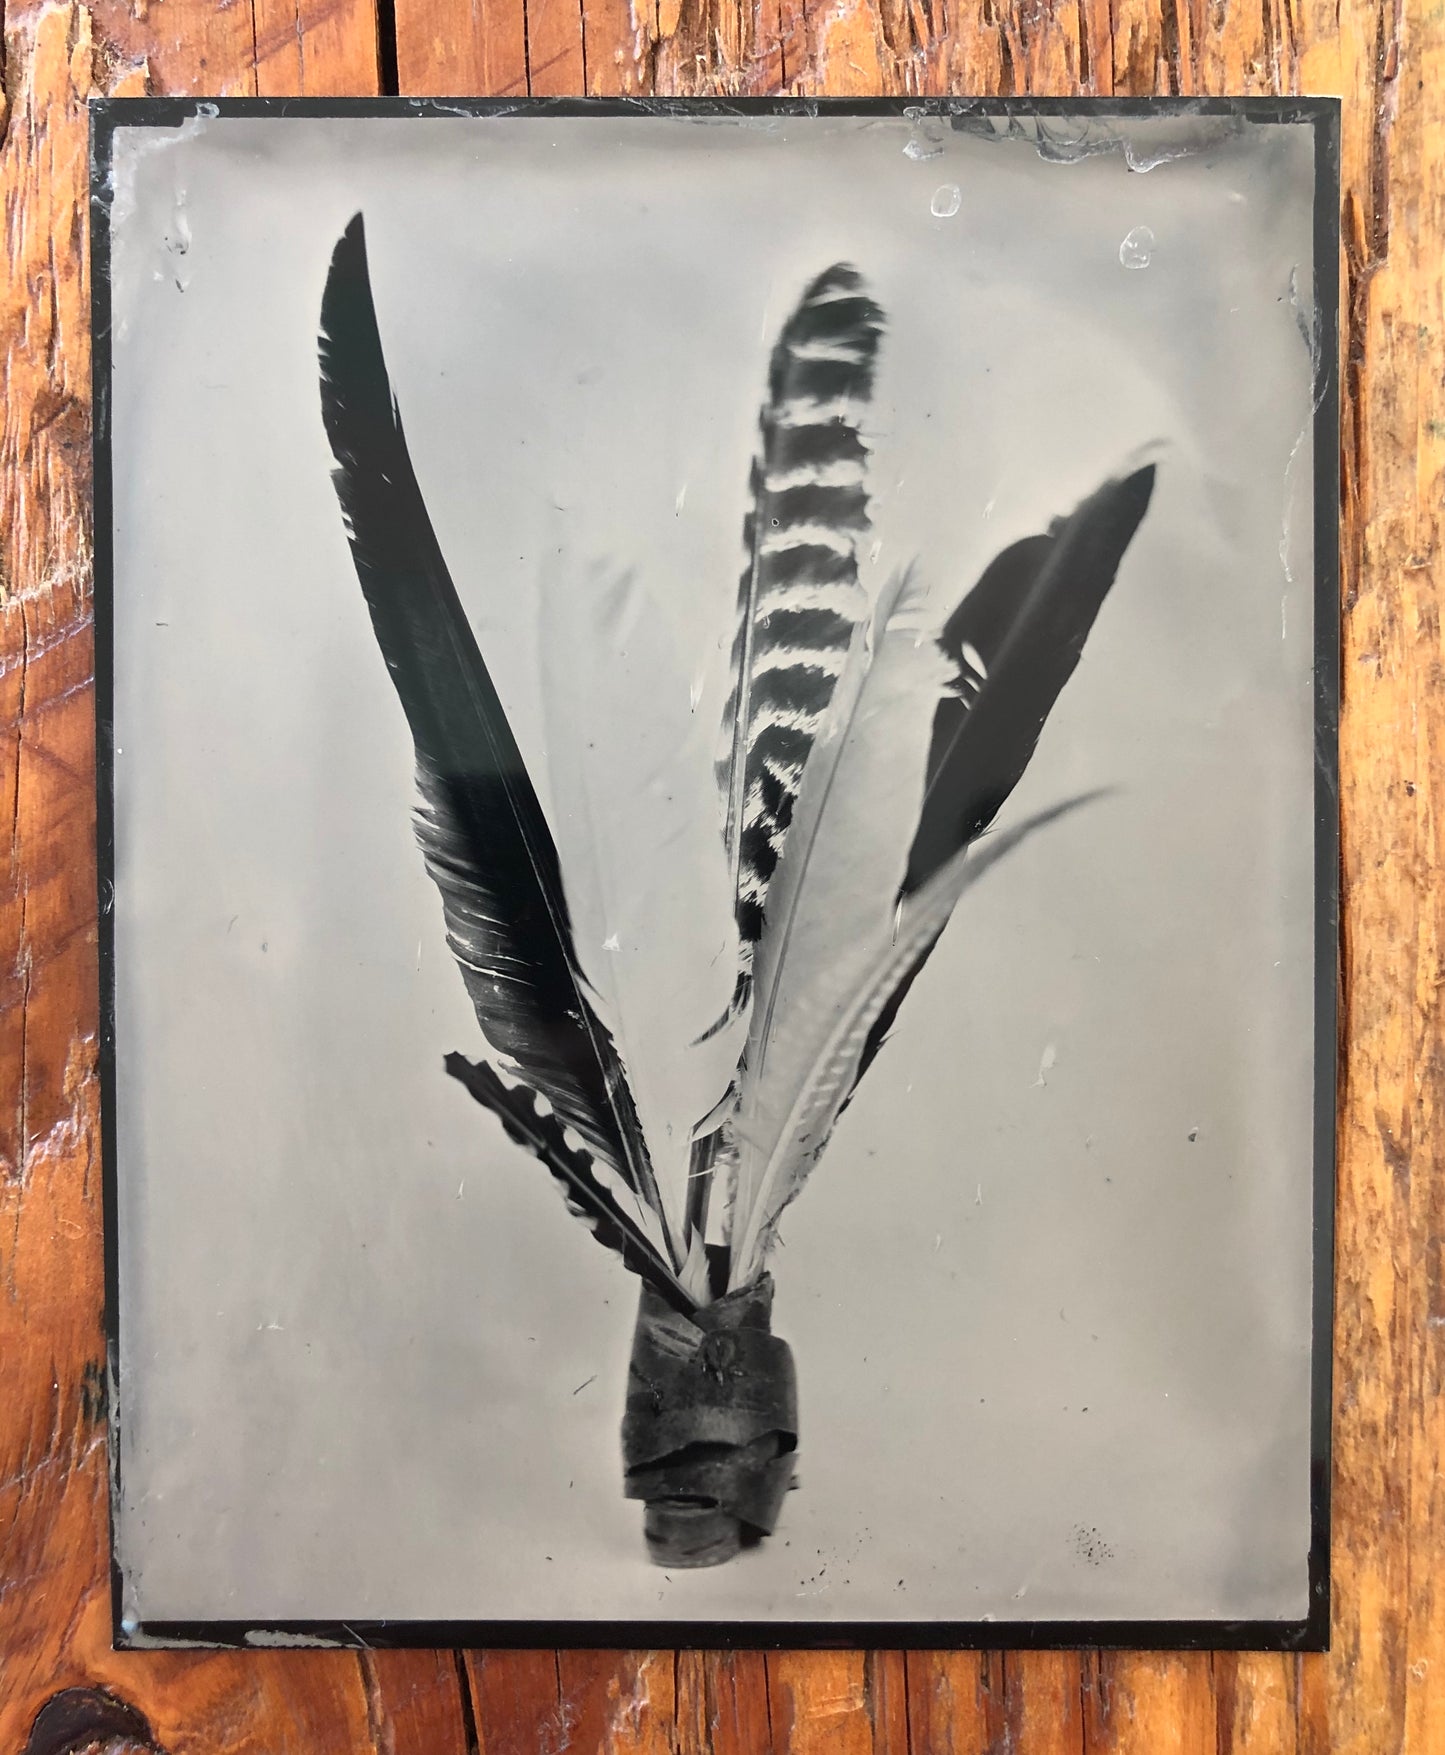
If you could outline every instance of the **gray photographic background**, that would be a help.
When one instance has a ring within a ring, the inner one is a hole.
[[[207,120],[118,136],[113,214],[118,1142],[123,1497],[116,1536],[131,1619],[1044,1619],[1301,1617],[1307,1608],[1313,889],[1310,347],[1312,140],[1306,128],[1132,123],[1123,149],[1050,163],[1030,139],[996,141],[898,120]],[[966,898],[782,1232],[775,1317],[801,1376],[800,1484],[773,1539],[720,1570],[665,1575],[645,1561],[638,1507],[622,1499],[618,1436],[637,1283],[568,1216],[551,1181],[441,1069],[446,1050],[484,1054],[411,833],[411,743],[372,637],[333,494],[316,390],[315,326],[332,243],[362,208],[383,340],[425,500],[581,895],[585,847],[548,790],[559,738],[595,735],[599,815],[628,824],[649,759],[665,750],[696,776],[696,827],[637,871],[617,933],[659,1055],[711,993],[706,983],[716,801],[710,774],[767,351],[804,283],[838,258],[859,266],[889,315],[871,431],[876,548],[865,583],[915,560],[943,617],[992,557],[1146,455],[1160,464],[1155,500],[1004,821],[1097,786],[1110,792],[1032,837]],[[569,608],[622,568],[658,608],[588,666]]]

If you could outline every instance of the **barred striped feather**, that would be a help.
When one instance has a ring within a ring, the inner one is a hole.
[[[767,400],[761,414],[761,444],[751,475],[752,508],[743,532],[748,559],[741,581],[717,779],[724,796],[726,843],[734,881],[741,947],[736,1012],[749,991],[754,946],[761,936],[768,889],[782,849],[807,758],[823,722],[854,633],[868,608],[858,569],[858,544],[869,523],[865,480],[867,449],[859,429],[872,389],[883,316],[854,269],[839,263],[814,279],[783,329],[771,358]]]

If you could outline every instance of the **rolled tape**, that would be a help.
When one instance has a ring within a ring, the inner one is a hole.
[[[773,1282],[769,1275],[685,1316],[647,1286],[642,1288],[632,1352],[622,1434],[626,1496],[645,1502],[644,1526],[650,1556],[659,1566],[700,1567],[726,1562],[744,1543],[772,1532],[792,1481],[798,1429],[796,1379],[790,1348],[771,1332]]]

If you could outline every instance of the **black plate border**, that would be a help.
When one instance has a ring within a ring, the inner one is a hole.
[[[1329,1647],[1331,1435],[1337,1092],[1341,1057],[1339,759],[1341,632],[1339,289],[1340,233],[1340,99],[1332,97],[1179,98],[555,98],[394,98],[306,99],[147,97],[90,102],[90,245],[93,385],[94,593],[102,1186],[111,1509],[110,1573],[113,1638],[117,1650],[165,1646],[271,1649],[277,1646],[734,1649],[1076,1649],[1324,1651]],[[194,118],[381,118],[415,120],[479,117],[818,117],[948,117],[957,128],[977,117],[1108,119],[1237,115],[1250,124],[1311,127],[1315,146],[1314,222],[1315,340],[1314,424],[1315,830],[1315,1061],[1309,1612],[1302,1620],[898,1621],[296,1621],[151,1621],[127,1625],[123,1619],[123,1578],[115,1546],[114,1509],[121,1501],[115,1052],[113,642],[114,557],[111,440],[111,173],[115,135],[126,127],[177,128]]]

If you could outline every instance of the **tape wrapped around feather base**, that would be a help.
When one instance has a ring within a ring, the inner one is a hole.
[[[788,1344],[771,1333],[772,1279],[767,1276],[685,1316],[647,1285],[642,1288],[632,1353],[622,1434],[626,1496],[646,1503],[644,1524],[650,1559],[665,1567],[701,1567],[723,1563],[738,1552],[744,1541],[772,1532],[791,1483],[797,1439],[796,1377]]]

